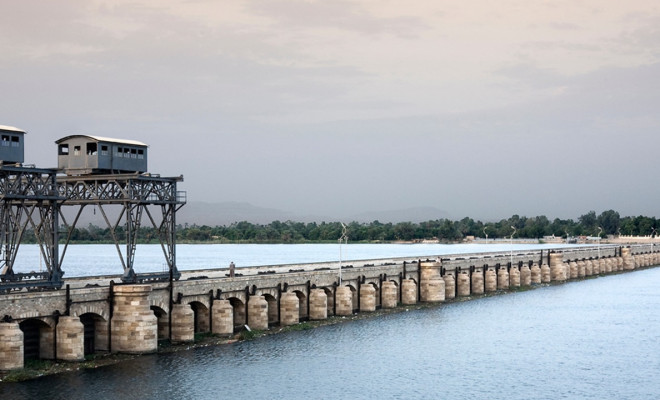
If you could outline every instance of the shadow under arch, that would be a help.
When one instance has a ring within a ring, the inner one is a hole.
[[[88,312],[80,315],[80,321],[83,325],[84,337],[84,355],[90,355],[99,352],[105,352],[109,351],[108,334],[108,323],[102,316],[95,313]]]

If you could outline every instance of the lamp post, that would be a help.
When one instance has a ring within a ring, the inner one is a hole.
[[[513,237],[517,231],[516,228],[513,226],[510,227],[513,229],[513,233],[511,234],[510,241],[511,248],[510,249],[510,261],[512,267],[513,265]]]
[[[600,249],[601,237],[601,233],[603,229],[599,226],[598,229],[599,229],[598,236],[598,255],[599,261],[601,256]]]
[[[342,234],[340,238],[338,239],[339,247],[339,286],[343,285],[342,284],[342,242],[347,242],[348,237],[346,236],[347,229],[346,225],[340,222],[342,226]]]
[[[488,236],[486,232],[486,227],[483,228],[483,234],[484,232],[486,243],[488,240]]]
[[[654,246],[653,239],[656,233],[656,231],[655,227],[652,227],[652,233],[650,241],[651,245],[650,244],[651,252],[652,254]]]

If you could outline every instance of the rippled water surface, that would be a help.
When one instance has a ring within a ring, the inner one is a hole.
[[[178,270],[185,270],[220,268],[227,268],[232,261],[239,267],[335,261],[339,259],[339,246],[335,244],[181,244],[176,246]],[[441,255],[483,252],[510,251],[528,251],[566,246],[561,244],[512,244],[500,242],[489,244],[350,244],[342,246],[342,260],[365,260],[381,258],[437,256]],[[62,264],[66,277],[121,274],[123,271],[116,247],[112,245],[70,245],[66,250]],[[137,245],[134,266],[136,273],[166,271],[165,257],[160,245]],[[18,256],[14,268],[15,272],[37,271],[41,268],[39,258],[40,253],[38,245],[22,245],[19,249]],[[60,253],[64,252],[64,247],[60,245]],[[119,248],[124,251],[124,247]]]
[[[353,399],[655,399],[660,397],[660,295],[657,289],[660,278],[660,268],[655,268],[441,306],[431,309],[404,312],[383,317],[318,328],[314,330],[275,335],[250,342],[197,349],[172,354],[150,355],[109,367],[71,373],[18,384],[0,384],[0,392],[8,399],[60,398],[131,399],[177,398],[182,399],[222,398],[289,399],[329,398]]]

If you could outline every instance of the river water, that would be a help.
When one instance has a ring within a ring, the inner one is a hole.
[[[182,271],[198,269],[227,268],[232,261],[236,263],[237,268],[270,265],[326,262],[340,259],[339,246],[335,244],[181,244],[176,247],[178,269]],[[341,256],[344,261],[353,260],[369,260],[379,258],[412,257],[412,259],[452,254],[504,251],[504,252],[565,247],[561,244],[510,244],[506,243],[478,244],[349,244],[341,247]],[[65,273],[65,278],[98,275],[121,275],[123,268],[115,245],[95,245],[72,245],[67,248],[61,266]],[[134,268],[137,273],[167,271],[166,260],[160,245],[138,245],[135,255]],[[41,268],[38,245],[21,245],[14,266],[14,272],[37,271]],[[120,247],[121,253],[125,254],[124,247]],[[60,245],[60,254],[65,249]]]
[[[660,295],[657,288],[660,277],[660,267],[467,301],[446,304],[430,309],[416,310],[305,331],[280,334],[245,342],[167,354],[150,355],[111,366],[47,377],[29,382],[0,385],[1,397],[14,400],[39,398],[60,399],[188,399],[219,398],[302,399],[316,398],[366,399],[655,399],[660,397]]]

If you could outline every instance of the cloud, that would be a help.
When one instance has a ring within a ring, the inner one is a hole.
[[[248,3],[249,9],[256,14],[265,17],[291,29],[303,29],[316,31],[326,29],[351,31],[369,35],[391,35],[406,38],[413,38],[426,28],[426,23],[420,18],[406,16],[402,17],[380,17],[375,15],[366,7],[358,2],[344,1],[331,1],[277,0],[253,0]]]
[[[643,0],[618,5],[593,1],[537,4],[512,1],[453,4],[424,1],[403,5],[394,1],[192,1],[164,0],[157,2],[135,0],[39,2],[28,0],[11,5],[0,16],[0,51],[11,56],[0,61],[1,123],[21,127],[29,131],[26,159],[43,167],[55,164],[54,140],[69,134],[84,133],[141,140],[150,144],[150,169],[165,176],[184,174],[191,199],[211,201],[247,201],[256,205],[316,214],[357,213],[369,208],[390,209],[431,205],[459,215],[554,213],[597,208],[651,209],[660,189],[635,180],[633,172],[653,168],[653,150],[658,144],[660,89],[658,13]],[[635,189],[636,196],[619,196],[613,184]],[[558,193],[570,193],[574,196],[558,205]]]

